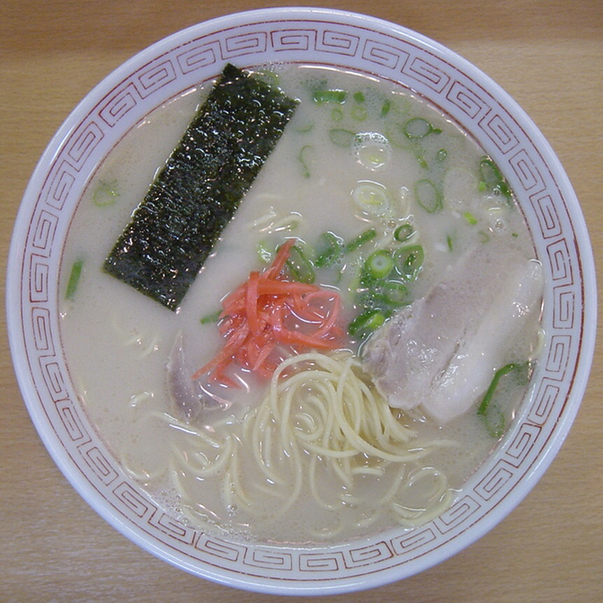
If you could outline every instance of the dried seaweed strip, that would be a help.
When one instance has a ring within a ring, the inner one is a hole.
[[[187,291],[266,160],[276,145],[298,102],[259,79],[229,64],[224,70],[190,124],[178,145],[150,187],[148,192],[119,238],[104,265],[106,271],[173,310],[178,307]]]

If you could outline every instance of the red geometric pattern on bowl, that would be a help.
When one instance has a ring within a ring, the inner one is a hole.
[[[143,547],[200,576],[276,593],[284,582],[299,593],[326,587],[337,593],[352,588],[358,577],[365,576],[365,585],[375,585],[410,575],[449,555],[483,534],[526,494],[525,488],[554,438],[558,449],[580,400],[568,404],[580,362],[585,326],[584,262],[589,250],[581,247],[576,234],[581,218],[570,187],[558,175],[554,157],[531,123],[504,93],[472,66],[432,42],[402,28],[349,14],[304,9],[286,10],[276,18],[271,10],[249,13],[191,28],[155,45],[119,69],[90,94],[58,134],[39,167],[25,198],[27,215],[20,215],[23,237],[12,259],[23,276],[14,304],[18,321],[13,339],[26,357],[29,375],[21,379],[29,410],[50,451],[82,494],[107,519]],[[57,309],[57,278],[65,233],[86,181],[105,154],[142,117],[177,94],[217,75],[228,60],[242,67],[291,60],[346,68],[391,79],[427,98],[478,139],[503,170],[519,198],[548,280],[544,319],[548,341],[530,393],[514,425],[494,457],[467,482],[450,509],[430,524],[409,532],[395,529],[368,539],[324,548],[305,549],[229,542],[178,524],[128,478],[93,429],[75,394],[62,352]]]

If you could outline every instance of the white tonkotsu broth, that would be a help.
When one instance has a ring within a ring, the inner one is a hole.
[[[462,416],[441,426],[425,418],[419,407],[405,414],[390,410],[400,429],[384,420],[388,437],[399,429],[410,439],[400,444],[411,460],[391,464],[366,452],[336,460],[283,442],[294,435],[307,438],[320,421],[318,405],[303,401],[320,395],[318,385],[299,382],[299,397],[290,401],[294,427],[286,430],[277,423],[285,411],[270,409],[268,380],[238,371],[246,386],[239,389],[212,384],[209,389],[230,403],[227,408],[205,409],[189,421],[171,405],[166,388],[166,368],[173,344],[181,333],[187,368],[191,375],[215,355],[224,341],[214,321],[203,324],[200,319],[218,311],[223,297],[247,280],[250,271],[265,269],[257,249],[271,250],[292,236],[306,243],[308,255],[327,230],[348,241],[372,227],[378,236],[345,257],[340,267],[317,270],[317,283],[341,293],[343,330],[359,312],[354,294],[361,264],[374,250],[405,245],[394,240],[393,231],[402,224],[411,224],[414,233],[408,242],[423,247],[425,260],[415,281],[407,284],[413,300],[425,295],[469,248],[497,241],[502,253],[534,257],[529,234],[518,208],[502,194],[481,185],[479,165],[485,151],[438,111],[401,88],[360,75],[310,67],[275,67],[282,90],[302,102],[177,312],[173,312],[102,271],[104,261],[156,173],[179,140],[199,103],[200,90],[192,90],[155,111],[119,143],[91,180],[75,214],[64,250],[60,291],[65,292],[73,263],[82,261],[81,278],[71,299],[61,299],[61,326],[64,351],[76,391],[88,415],[120,463],[162,505],[185,523],[236,537],[294,543],[351,539],[399,524],[410,527],[427,520],[449,506],[455,492],[497,443],[476,410],[479,400]],[[539,328],[537,312],[529,328],[509,347],[504,363],[523,362],[534,357]],[[357,363],[346,368],[366,383],[371,396],[381,399],[360,367],[358,343],[350,339],[332,362]],[[509,424],[526,387],[510,379],[499,404]],[[416,199],[416,183],[428,179],[440,193],[441,209],[426,211]],[[316,90],[346,90],[345,102],[315,102],[311,94]],[[351,145],[339,146],[335,130],[357,134]],[[427,124],[431,129],[425,136],[419,129]],[[297,371],[294,356],[289,372]],[[376,202],[386,198],[386,209]]]

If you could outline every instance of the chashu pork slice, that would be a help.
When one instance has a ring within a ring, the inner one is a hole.
[[[506,250],[492,242],[472,249],[465,254],[426,295],[401,310],[372,335],[365,345],[363,352],[364,367],[373,377],[377,388],[392,407],[411,409],[420,406],[425,413],[441,425],[463,414],[484,394],[496,371],[507,359],[510,351],[526,326],[540,311],[544,284],[542,264],[535,260],[528,260],[518,253]]]

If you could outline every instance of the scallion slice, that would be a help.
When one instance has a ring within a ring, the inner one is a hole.
[[[432,181],[427,179],[421,179],[415,185],[415,197],[420,206],[429,213],[435,213],[443,208],[442,200],[442,195]]]
[[[395,229],[394,234],[394,239],[399,242],[405,242],[415,233],[411,224],[403,224]]]
[[[317,268],[328,268],[340,262],[343,256],[344,250],[344,244],[342,239],[331,232],[326,232],[321,235],[321,240],[323,244],[323,248],[318,255],[314,263]]]
[[[394,257],[396,270],[404,280],[405,282],[409,282],[415,280],[424,262],[424,251],[422,245],[407,245],[397,250]]]
[[[101,207],[112,205],[116,202],[119,197],[118,186],[117,180],[113,180],[109,182],[101,180],[98,184],[93,194],[93,202],[96,206]]]
[[[423,118],[417,117],[408,120],[404,125],[404,132],[409,139],[419,139],[431,134],[437,134],[441,133],[441,129],[432,127],[432,124]]]
[[[378,250],[370,255],[366,260],[364,264],[364,269],[368,275],[369,275],[374,279],[382,279],[388,276],[394,267],[394,259],[388,250]]]
[[[371,240],[376,237],[377,233],[374,228],[370,228],[362,233],[356,237],[346,245],[344,249],[345,253],[351,253],[357,250],[363,245]]]
[[[529,367],[529,362],[523,363],[510,363],[497,370],[478,408],[477,413],[479,416],[483,417],[488,431],[493,437],[501,437],[504,431],[506,422],[503,412],[496,404],[493,404],[493,399],[501,381],[506,375],[514,374],[521,379],[527,379]]]
[[[353,96],[354,100],[358,103],[362,103],[365,101],[365,97],[363,92],[361,91],[356,91]]]
[[[312,284],[315,280],[315,271],[312,264],[298,244],[291,247],[289,257],[286,264],[292,278],[299,282]]]
[[[200,318],[200,323],[204,325],[206,324],[210,324],[218,322],[222,313],[222,310],[218,310],[214,312],[206,315]]]
[[[487,157],[483,157],[480,161],[479,168],[483,184],[485,188],[491,191],[500,193],[509,200],[512,199],[512,194],[511,189],[495,162],[491,159]]]
[[[355,337],[364,338],[385,323],[385,315],[379,310],[369,310],[361,314],[348,325],[348,332],[351,337]]]
[[[367,117],[367,112],[365,107],[363,106],[354,106],[351,111],[351,115],[354,120],[359,121],[364,121]]]
[[[463,213],[463,216],[469,225],[476,225],[478,222],[477,218],[470,212],[469,213],[468,211]]]
[[[341,104],[345,102],[347,96],[347,92],[343,90],[335,89],[326,89],[324,90],[315,90],[313,97],[314,101],[319,104],[328,103],[336,103]]]
[[[340,128],[334,128],[329,131],[329,138],[333,144],[337,146],[350,148],[354,141],[356,134],[352,131]]]
[[[309,178],[311,175],[310,167],[314,166],[315,160],[315,148],[311,145],[304,145],[301,149],[298,156],[299,161],[302,169],[302,173],[305,178]]]
[[[352,197],[358,207],[369,215],[378,216],[382,216],[388,213],[391,208],[391,203],[389,193],[385,186],[371,181],[360,181],[356,187],[352,192]]]
[[[409,291],[405,285],[397,281],[388,281],[383,285],[382,294],[389,305],[395,308],[409,303]]]
[[[76,291],[78,287],[82,272],[83,266],[83,259],[77,259],[73,264],[71,269],[70,274],[68,281],[65,295],[66,299],[70,300],[74,299]]]

